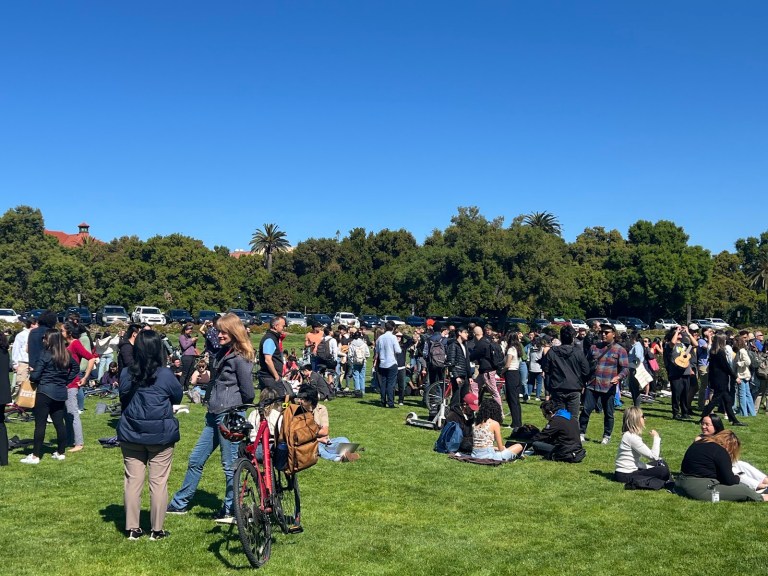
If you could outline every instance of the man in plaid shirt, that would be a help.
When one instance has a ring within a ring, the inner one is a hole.
[[[595,372],[587,384],[582,411],[579,419],[581,438],[584,442],[590,415],[599,402],[602,408],[604,416],[604,430],[602,444],[609,444],[614,424],[614,398],[617,384],[629,374],[628,354],[622,346],[615,342],[615,328],[610,324],[601,324],[601,331],[602,340],[599,344],[592,345],[591,352],[596,364]]]

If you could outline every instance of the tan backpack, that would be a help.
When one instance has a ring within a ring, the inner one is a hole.
[[[318,452],[318,435],[320,427],[315,421],[312,413],[304,411],[300,405],[289,404],[285,409],[282,415],[282,422],[279,440],[285,442],[287,447],[287,466],[284,473],[291,475],[299,471],[309,468],[317,463],[319,457]]]

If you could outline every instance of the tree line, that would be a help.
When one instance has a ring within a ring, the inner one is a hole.
[[[44,220],[40,209],[20,205],[0,216],[0,306],[21,310],[50,307],[57,309],[77,303],[77,293],[92,310],[109,303],[131,308],[139,304],[191,310],[237,308],[272,312],[290,310],[332,313],[339,310],[367,313],[509,316],[531,318],[541,314],[577,317],[628,315],[650,320],[663,316],[684,318],[689,305],[694,317],[721,316],[734,323],[768,324],[768,233],[735,241],[733,250],[713,255],[701,246],[691,245],[683,228],[670,221],[637,221],[629,227],[625,238],[619,231],[589,226],[571,243],[563,240],[556,218],[548,212],[516,217],[506,226],[503,218],[486,219],[476,207],[460,207],[444,230],[435,229],[421,246],[407,229],[372,232],[356,227],[344,237],[307,239],[287,251],[283,233],[281,249],[269,250],[268,238],[276,233],[277,225],[266,225],[254,235],[253,243],[264,254],[232,258],[227,247],[208,248],[199,240],[179,234],[155,236],[145,241],[131,235],[104,243],[90,240],[75,248],[62,248],[54,238],[44,234]]]

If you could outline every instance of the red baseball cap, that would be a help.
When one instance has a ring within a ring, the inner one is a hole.
[[[473,411],[477,411],[479,408],[479,400],[477,395],[473,393],[467,393],[463,398],[463,402],[467,404]]]

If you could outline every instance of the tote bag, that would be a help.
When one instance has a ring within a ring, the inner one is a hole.
[[[36,397],[36,391],[28,379],[21,384],[16,403],[19,406],[23,408],[34,408]]]

